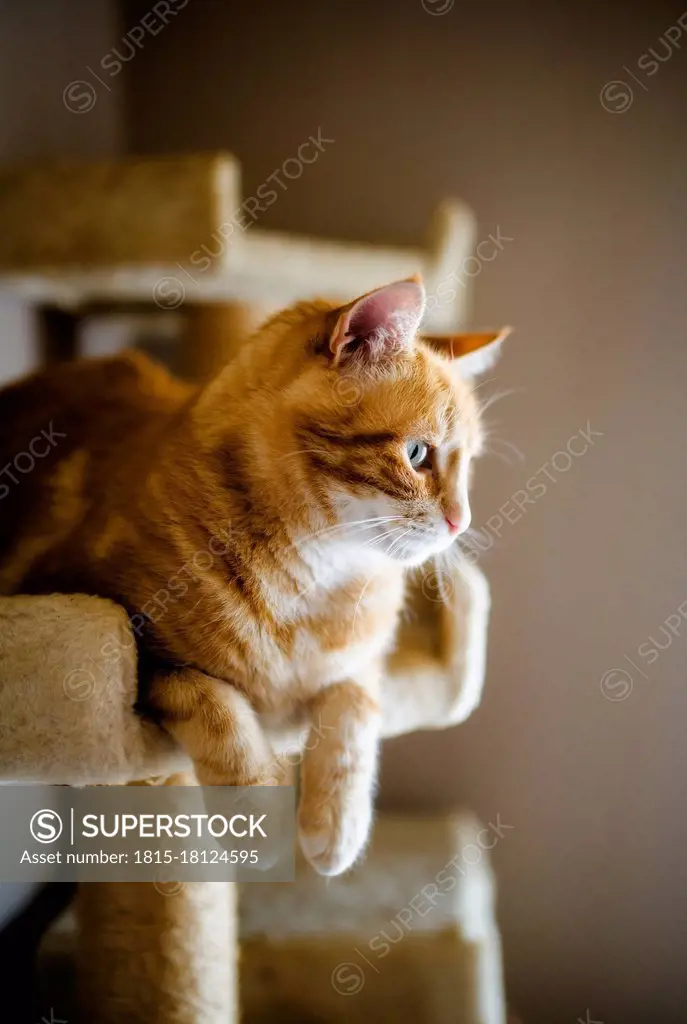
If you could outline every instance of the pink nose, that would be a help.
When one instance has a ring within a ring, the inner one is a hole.
[[[445,519],[452,532],[458,531],[462,525],[463,517],[461,506],[454,502],[445,509]]]

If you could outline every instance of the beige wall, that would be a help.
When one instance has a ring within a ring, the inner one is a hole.
[[[99,85],[93,109],[81,114],[70,111],[64,101],[64,91],[73,81],[90,79],[86,66],[94,66],[119,38],[116,5],[110,0],[0,0],[0,161],[6,165],[54,156],[103,156],[117,151],[122,141],[122,82],[110,81],[111,92]],[[30,316],[24,305],[0,291],[0,382],[19,375],[33,366],[34,358]]]
[[[685,943],[685,743],[687,628],[651,667],[632,654],[687,597],[685,455],[686,340],[685,335],[685,107],[687,46],[649,77],[635,63],[681,12],[681,6],[662,2],[594,4],[516,0],[460,0],[442,17],[426,13],[419,0],[251,4],[192,3],[130,64],[130,145],[136,151],[227,147],[243,161],[249,195],[319,126],[337,142],[263,214],[262,225],[397,242],[419,240],[432,206],[445,195],[461,195],[475,206],[484,238],[498,227],[512,239],[475,280],[477,323],[513,322],[518,328],[498,376],[498,387],[519,389],[492,410],[500,435],[521,448],[524,463],[487,460],[477,474],[474,525],[483,523],[587,423],[604,435],[553,483],[520,520],[508,525],[484,561],[495,592],[489,676],[484,706],[464,728],[396,741],[386,752],[382,794],[393,803],[447,804],[458,800],[514,826],[495,850],[510,997],[528,1022],[595,1020],[626,1023],[683,1021]],[[625,701],[605,700],[598,681],[627,654],[646,672]],[[606,113],[598,99],[603,83],[623,77],[635,88],[634,101],[625,113]],[[643,78],[646,92],[621,69],[623,63]],[[127,10],[130,25],[146,8]]]

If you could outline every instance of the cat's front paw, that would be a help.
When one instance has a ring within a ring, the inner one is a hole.
[[[371,806],[353,809],[347,808],[344,813],[331,802],[317,807],[313,814],[306,805],[299,808],[298,820],[300,845],[304,855],[315,870],[323,876],[335,876],[343,873],[353,866],[366,844],[370,831],[372,815]]]

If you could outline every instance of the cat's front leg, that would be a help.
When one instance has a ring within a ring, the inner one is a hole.
[[[278,759],[272,750],[255,712],[243,694],[229,683],[211,677],[196,669],[184,668],[173,671],[155,673],[147,688],[146,702],[164,727],[192,759],[197,779],[201,785],[248,786],[274,784],[279,780],[280,767]]]
[[[300,845],[305,855],[316,871],[323,875],[337,875],[351,867],[366,843],[371,827],[377,771],[381,720],[376,691],[352,681],[345,681],[328,687],[314,701],[312,709],[312,726],[303,755],[301,771],[301,790],[298,817]]]

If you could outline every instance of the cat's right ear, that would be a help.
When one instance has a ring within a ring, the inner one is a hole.
[[[461,377],[468,379],[481,374],[493,366],[500,356],[503,343],[512,331],[512,327],[505,327],[498,331],[446,334],[448,335],[422,335],[420,339],[427,346],[447,359],[452,361]]]
[[[387,358],[411,347],[423,316],[425,305],[425,290],[420,277],[413,277],[372,291],[332,314],[333,326],[329,339],[329,346],[335,365],[340,365],[353,358],[370,363],[381,363]]]

